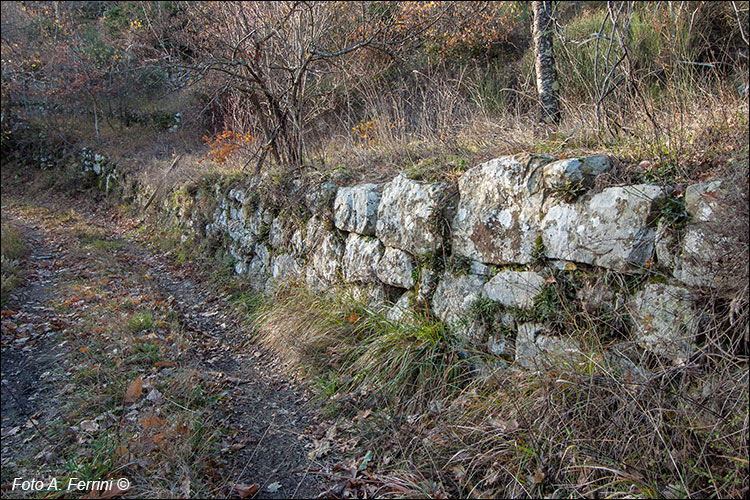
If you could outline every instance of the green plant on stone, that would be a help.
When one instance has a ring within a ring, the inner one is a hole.
[[[269,237],[271,228],[271,224],[264,222],[260,224],[259,230],[257,235],[259,242],[266,242]]]
[[[506,307],[501,303],[487,297],[479,297],[472,302],[469,307],[467,321],[475,321],[494,331],[501,330],[503,327],[501,318],[503,313],[506,311]]]
[[[660,205],[658,211],[660,220],[662,221],[670,227],[678,230],[683,229],[690,219],[690,217],[687,211],[683,197],[671,197],[671,196],[664,199]]]
[[[567,203],[574,203],[586,190],[583,180],[574,181],[566,180],[564,185],[558,187],[552,190],[552,196],[557,197]]]
[[[542,235],[538,235],[536,239],[534,248],[532,250],[531,255],[533,262],[537,265],[541,265],[545,264],[548,260],[546,255],[546,251]]]
[[[420,268],[425,268],[437,273],[441,272],[444,268],[444,264],[443,260],[437,252],[430,251],[418,256],[417,259]]]
[[[421,276],[421,267],[415,265],[412,269],[411,273],[411,277],[415,284],[419,284]]]
[[[472,260],[468,257],[454,254],[450,257],[449,262],[448,270],[455,274],[466,274],[470,273]]]

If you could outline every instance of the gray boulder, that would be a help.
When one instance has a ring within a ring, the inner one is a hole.
[[[435,316],[449,324],[457,322],[468,309],[473,301],[480,297],[485,282],[484,277],[469,274],[457,275],[447,272],[445,272],[432,297],[432,311]]]
[[[424,183],[407,179],[404,175],[400,174],[384,187],[378,211],[376,230],[376,235],[385,245],[401,249],[413,255],[418,256],[437,251],[443,245],[439,221],[441,204],[448,190],[448,185],[444,183]]]
[[[527,166],[512,157],[501,157],[466,171],[459,182],[460,199],[452,224],[453,239],[452,244],[453,252],[479,262],[497,264],[519,263],[523,264],[531,262],[536,239],[539,234],[538,224],[543,194],[530,192],[525,179]]]
[[[340,188],[337,193],[334,204],[334,222],[337,228],[349,232],[355,232],[362,235],[375,235],[378,207],[380,202],[382,186],[371,184],[362,184],[357,186]]]
[[[544,277],[535,272],[525,271],[521,272],[509,270],[505,270],[500,272],[484,285],[483,290],[483,295],[488,298],[499,302],[505,306],[510,307],[517,307],[525,309],[531,309],[534,305],[534,297],[540,293],[545,283]]]
[[[607,155],[596,155],[587,157],[562,159],[548,164],[543,167],[543,184],[544,188],[554,191],[569,188],[570,186],[577,185],[584,189],[593,186],[596,176],[611,170],[611,164]]]
[[[413,291],[409,290],[402,294],[396,303],[390,308],[386,314],[387,319],[397,322],[408,320],[413,312],[411,307],[415,299],[415,295]]]
[[[647,285],[636,294],[631,309],[631,315],[635,323],[635,337],[637,344],[646,349],[657,354],[662,355],[676,362],[686,361],[692,354],[694,347],[694,340],[698,327],[698,320],[692,305],[692,300],[690,291],[682,287],[655,283]]]
[[[585,263],[620,271],[624,271],[645,266],[654,253],[655,231],[650,225],[656,204],[666,195],[658,185],[634,185],[607,189],[574,205],[558,201],[545,204],[546,212],[541,225],[545,253],[548,258]]]
[[[383,244],[375,238],[362,236],[351,232],[347,238],[345,248],[343,260],[343,272],[345,281],[350,283],[355,282],[377,282],[377,266],[383,254],[384,250]]]
[[[323,231],[320,237],[318,238],[311,257],[306,266],[306,279],[308,286],[316,290],[327,288],[329,285],[338,281],[341,275],[341,265],[344,253],[344,245],[336,235],[329,231]]]
[[[535,323],[527,323],[519,325],[515,345],[515,360],[518,365],[531,370],[545,369],[560,363],[566,363],[576,362],[581,356],[581,352],[576,344],[571,340],[548,334],[544,325]]]
[[[377,277],[384,283],[392,286],[409,289],[415,285],[415,280],[414,273],[415,267],[414,258],[409,254],[401,250],[391,247],[387,247],[377,266],[376,271]]]

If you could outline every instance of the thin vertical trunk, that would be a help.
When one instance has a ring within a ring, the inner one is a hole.
[[[94,101],[93,105],[94,119],[94,123],[95,133],[97,144],[101,144],[101,139],[98,120],[98,115],[96,101]]]
[[[551,15],[552,1],[533,1],[532,5],[533,17],[533,38],[535,54],[537,87],[541,105],[542,118],[545,122],[555,124],[559,123],[561,117],[559,101],[559,87],[555,69],[553,47],[553,27]]]

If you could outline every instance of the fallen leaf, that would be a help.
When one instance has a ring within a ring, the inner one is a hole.
[[[367,418],[371,415],[371,410],[367,409],[360,412],[353,418],[354,423],[355,422],[366,419]]]
[[[162,418],[158,416],[154,415],[155,416],[148,416],[140,419],[140,424],[144,427],[158,427],[165,426],[167,423],[166,419]]]
[[[243,499],[248,497],[256,493],[259,488],[259,484],[257,483],[250,485],[240,483],[236,483],[232,485],[232,489]]]
[[[272,493],[274,493],[278,491],[281,487],[281,484],[278,482],[273,482],[267,486],[267,490]]]
[[[81,498],[88,499],[106,499],[113,498],[129,491],[130,487],[122,489],[117,485],[119,481],[115,481],[112,489],[106,490],[92,489],[87,495]]]
[[[131,403],[137,400],[141,396],[142,392],[142,384],[141,375],[130,384],[126,392],[124,399],[124,403]]]
[[[96,422],[92,420],[87,419],[80,422],[79,427],[82,431],[89,432],[94,432],[98,430],[100,425]]]
[[[532,478],[533,482],[537,484],[541,483],[544,479],[545,475],[543,471],[539,468],[537,468]]]
[[[369,449],[359,466],[356,472],[360,472],[366,469],[372,459],[373,454]]]
[[[331,441],[324,439],[319,441],[317,440],[314,441],[314,449],[309,452],[308,455],[309,458],[314,460],[322,457],[326,455],[330,450],[331,446]]]
[[[466,477],[466,470],[464,466],[461,465],[457,465],[450,468],[450,469],[456,480],[460,482],[464,480]]]

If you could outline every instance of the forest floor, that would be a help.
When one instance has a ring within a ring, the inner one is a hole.
[[[167,497],[312,498],[338,491],[355,475],[335,476],[334,456],[319,444],[335,438],[335,425],[316,419],[311,394],[287,376],[282,363],[254,343],[248,327],[232,305],[229,294],[210,286],[195,264],[177,264],[173,258],[144,244],[144,231],[135,231],[136,221],[69,200],[47,201],[43,206],[3,193],[2,220],[19,229],[30,252],[23,261],[24,284],[12,291],[2,309],[2,491],[4,497]],[[110,487],[76,482],[122,478],[127,480]],[[42,481],[42,492],[19,487],[22,480]]]

